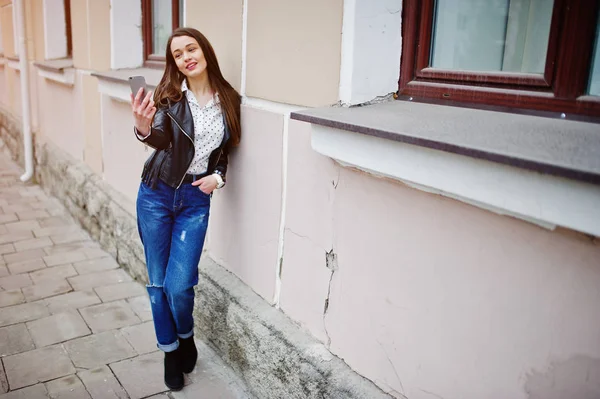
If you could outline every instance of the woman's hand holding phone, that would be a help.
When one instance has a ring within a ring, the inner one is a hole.
[[[132,108],[134,119],[134,125],[141,136],[146,136],[150,133],[151,125],[156,110],[155,104],[152,98],[153,93],[150,90],[144,97],[144,89],[140,88],[135,96],[131,93]]]

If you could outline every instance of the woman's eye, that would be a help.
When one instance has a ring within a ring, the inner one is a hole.
[[[181,54],[176,54],[175,57],[175,59],[177,59],[181,57]]]

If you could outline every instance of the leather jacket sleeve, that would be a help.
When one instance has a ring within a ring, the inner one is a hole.
[[[170,145],[172,140],[172,133],[170,119],[167,113],[167,108],[159,108],[154,117],[151,129],[149,135],[143,138],[136,134],[136,137],[141,141],[156,149],[161,150],[167,149]]]
[[[229,146],[227,143],[223,148],[217,163],[215,167],[215,172],[221,175],[224,181],[226,181],[226,175],[228,164]]]

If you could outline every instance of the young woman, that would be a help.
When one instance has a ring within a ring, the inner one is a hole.
[[[192,372],[198,357],[193,338],[194,328],[193,322],[194,287],[198,282],[198,266],[206,233],[212,192],[224,185],[230,147],[238,144],[240,139],[240,96],[223,77],[213,47],[197,29],[181,28],[174,31],[167,43],[166,66],[163,76],[152,97],[152,91],[143,96],[142,89],[131,99],[137,139],[156,149],[144,166],[137,201],[138,230],[144,247],[149,280],[148,288],[158,348],[165,352],[164,367],[165,384],[173,391],[183,388],[183,373]]]

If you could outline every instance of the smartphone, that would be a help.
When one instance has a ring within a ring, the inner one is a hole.
[[[140,88],[143,88],[142,99],[146,94],[147,89],[146,82],[144,76],[133,76],[129,77],[129,82],[131,90],[132,93],[134,97],[136,96]]]

